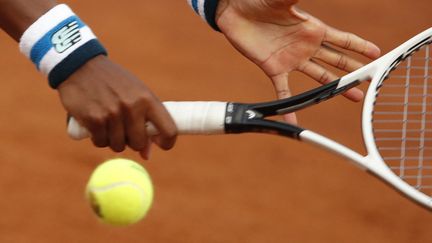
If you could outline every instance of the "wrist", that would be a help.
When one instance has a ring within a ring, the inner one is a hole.
[[[228,6],[229,2],[229,0],[219,0],[219,1],[216,11],[215,18],[215,22],[217,23],[219,18]]]
[[[29,58],[35,65],[39,71],[48,77],[50,86],[54,89],[89,60],[98,55],[106,55],[106,51],[88,26],[75,15],[70,8],[63,4],[56,6],[40,17],[25,31],[21,37],[19,46],[21,52]]]
[[[58,91],[60,92],[65,89],[65,87],[75,86],[79,86],[83,84],[87,84],[93,82],[95,75],[96,74],[98,70],[102,70],[106,67],[108,62],[111,62],[107,56],[105,55],[98,55],[90,59],[72,74],[68,77],[65,81],[58,85],[57,90]],[[91,76],[90,80],[89,78],[89,73]]]

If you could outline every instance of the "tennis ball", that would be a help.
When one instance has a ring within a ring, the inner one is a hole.
[[[101,218],[103,222],[113,225],[120,226],[124,226],[136,223],[142,219],[146,214],[151,206],[153,198],[153,188],[150,176],[147,172],[140,164],[128,159],[116,158],[107,161],[98,166],[92,174],[88,182],[86,190],[86,197],[90,202],[95,213]]]

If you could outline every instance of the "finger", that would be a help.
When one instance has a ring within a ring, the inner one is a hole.
[[[177,128],[174,122],[168,112],[160,102],[156,102],[149,110],[147,114],[148,114],[148,120],[151,121],[158,131],[159,133],[157,136],[157,143],[159,147],[165,150],[171,149],[174,145],[176,140],[177,134]]]
[[[159,135],[154,135],[156,136],[152,136],[151,141],[151,143],[154,143],[160,147],[161,147],[163,142],[162,141],[162,137]]]
[[[125,116],[125,130],[127,139],[127,143],[129,147],[136,151],[141,151],[147,146],[148,140],[146,128],[146,122],[145,111],[136,108],[134,109],[130,108]]]
[[[371,42],[361,38],[351,33],[338,30],[331,27],[328,27],[324,37],[324,41],[339,47],[359,53],[363,55],[372,59],[379,57],[381,52],[379,48],[375,44]]]
[[[292,96],[291,92],[289,88],[288,81],[288,73],[285,73],[281,74],[274,76],[271,77],[276,94],[279,99],[287,98]]]
[[[288,123],[295,125],[298,123],[297,117],[295,113],[294,112],[292,113],[284,114],[283,116],[283,120]]]
[[[122,121],[122,116],[116,115],[111,118],[108,125],[108,130],[109,144],[111,149],[116,152],[121,152],[125,150],[126,142],[123,120]]]
[[[321,60],[323,62],[342,70],[347,72],[351,72],[363,66],[364,65],[360,62],[348,56],[329,47],[323,46],[316,52],[314,58]]]
[[[326,69],[320,65],[312,61],[308,61],[303,64],[299,66],[298,70],[300,71],[322,84],[325,84],[337,79],[338,79],[338,76]]]
[[[147,146],[142,150],[140,152],[141,157],[145,160],[149,160],[150,159],[151,151],[151,147],[152,143],[150,139],[148,139]]]
[[[285,73],[271,77],[276,94],[278,98],[278,99],[282,99],[287,98],[292,96],[292,94],[288,84],[288,73]],[[290,113],[288,114],[284,114],[283,117],[284,121],[285,121],[292,124],[297,124],[297,119],[295,113]]]
[[[322,84],[325,84],[337,79],[339,78],[334,74],[320,65],[312,61],[308,61],[299,67],[298,71],[302,72]],[[356,102],[362,100],[364,96],[363,92],[360,89],[356,88],[352,88],[348,90],[342,95],[352,101]]]
[[[89,131],[91,135],[91,139],[93,143],[96,147],[107,147],[109,144],[109,142],[107,134],[107,126],[105,121],[101,119],[99,120],[94,122],[86,126],[86,127]]]

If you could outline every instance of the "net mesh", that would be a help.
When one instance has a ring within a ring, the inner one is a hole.
[[[376,145],[383,159],[393,172],[409,184],[426,194],[432,197],[432,82],[432,56],[430,43],[423,46],[410,56],[406,58],[392,71],[389,74],[378,90],[373,115],[372,123]]]

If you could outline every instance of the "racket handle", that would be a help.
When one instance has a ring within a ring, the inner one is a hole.
[[[192,134],[219,134],[224,133],[224,122],[227,103],[225,102],[206,102],[195,101],[191,102],[162,102],[168,111],[176,124],[179,135]],[[72,139],[79,140],[91,137],[89,131],[84,127],[79,124],[77,120],[71,117],[68,122],[67,132]],[[158,134],[158,132],[154,125],[149,122],[147,124],[147,131],[150,136]]]

